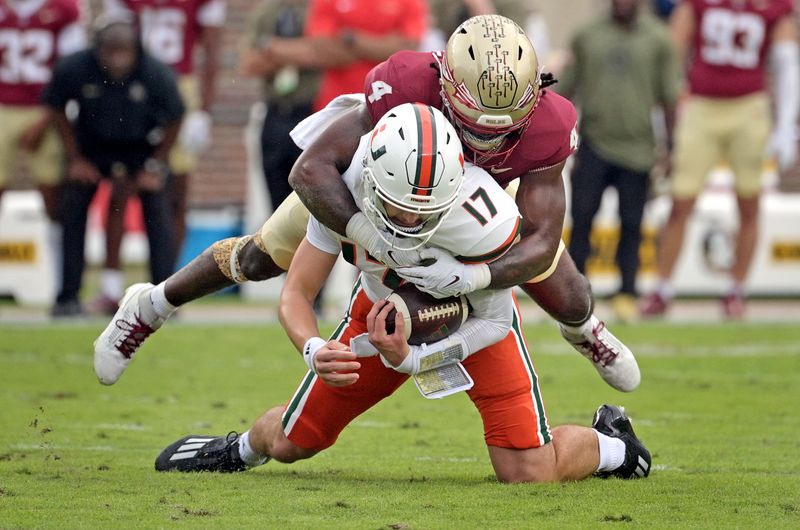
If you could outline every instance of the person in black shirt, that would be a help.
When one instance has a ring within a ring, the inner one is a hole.
[[[143,51],[133,19],[127,13],[97,21],[94,47],[64,58],[55,68],[51,82],[45,90],[42,100],[51,110],[68,158],[68,167],[61,207],[63,214],[63,282],[52,312],[53,316],[69,316],[83,313],[78,299],[84,266],[85,232],[89,205],[102,178],[124,179],[138,192],[143,208],[145,225],[149,243],[151,276],[154,282],[160,282],[170,275],[175,263],[174,236],[165,185],[170,175],[167,155],[178,134],[184,110],[175,79],[170,69]],[[74,121],[67,117],[67,103],[76,101],[79,111]]]

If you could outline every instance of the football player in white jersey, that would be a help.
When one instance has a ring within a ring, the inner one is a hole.
[[[521,333],[519,313],[510,289],[476,291],[467,295],[473,310],[465,323],[451,335],[431,344],[411,346],[406,342],[402,317],[396,316],[394,333],[388,334],[384,322],[393,306],[384,299],[399,279],[394,271],[312,217],[306,235],[292,261],[281,297],[280,316],[289,338],[302,354],[309,370],[288,404],[271,408],[245,434],[222,437],[190,435],[168,446],[154,463],[158,471],[241,471],[273,459],[288,463],[311,457],[334,444],[340,432],[358,415],[390,395],[411,376],[425,396],[421,375],[436,367],[456,367],[468,374],[463,386],[482,417],[486,444],[498,479],[504,482],[545,482],[583,479],[596,472],[634,478],[648,475],[651,456],[635,435],[623,410],[606,404],[597,410],[592,428],[569,425],[549,429],[536,374]],[[518,238],[520,217],[514,202],[484,170],[465,164],[457,133],[438,109],[410,102],[391,109],[362,141],[343,179],[378,236],[395,248],[416,248],[425,244],[463,260],[490,261],[505,253]],[[330,340],[321,339],[312,303],[341,252],[361,270],[347,313]]]

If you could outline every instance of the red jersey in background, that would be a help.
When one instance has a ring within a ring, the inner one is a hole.
[[[793,11],[792,0],[686,0],[692,7],[695,17],[695,31],[688,75],[690,93],[710,97],[738,97],[765,90],[767,57],[772,31],[776,23]]]

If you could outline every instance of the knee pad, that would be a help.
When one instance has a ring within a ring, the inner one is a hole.
[[[214,259],[220,271],[230,280],[238,284],[247,282],[248,278],[243,274],[239,260],[239,253],[244,246],[254,238],[251,234],[247,236],[229,238],[215,242],[211,248]]]

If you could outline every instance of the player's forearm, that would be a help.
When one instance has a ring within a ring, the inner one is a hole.
[[[467,349],[466,357],[482,349],[492,345],[505,338],[512,325],[513,314],[512,310],[513,304],[511,290],[484,290],[468,295],[471,308],[471,315],[453,335],[462,338]]]
[[[201,92],[201,109],[207,112],[211,111],[215,95],[215,87],[216,79],[219,68],[219,58],[221,46],[221,28],[205,28],[203,32],[203,46],[204,50],[203,65],[201,72],[200,88]]]
[[[290,290],[284,290],[281,295],[279,310],[279,319],[285,331],[293,344],[299,352],[302,352],[304,345],[309,338],[320,336],[316,315],[313,309],[313,299],[309,300],[301,294]]]
[[[292,170],[290,176],[290,184],[298,195],[311,214],[326,226],[341,235],[346,235],[346,226],[351,217],[359,211],[352,195],[345,184],[335,166],[329,165],[307,157],[299,159]]]
[[[557,253],[558,243],[552,244],[533,234],[523,239],[513,247],[504,256],[488,265],[491,275],[490,289],[500,289],[513,287],[524,283],[544,272],[550,267]]]
[[[62,109],[50,108],[52,118],[63,144],[66,156],[69,161],[73,161],[81,157],[81,155],[77,140],[71,125]]]
[[[341,176],[350,165],[361,135],[366,133],[371,127],[368,123],[369,117],[364,109],[347,112],[326,128],[319,136],[300,156],[290,172],[289,183],[313,216],[327,227],[341,235],[346,236],[346,229],[349,219],[359,211],[351,194]]]
[[[409,38],[399,35],[374,36],[365,33],[355,32],[351,34],[346,34],[347,38],[345,42],[349,50],[353,52],[361,59],[376,62],[380,62],[386,60],[393,54],[401,50],[413,50],[417,48],[419,44],[418,40]]]
[[[165,160],[168,158],[168,154],[176,142],[181,126],[181,121],[177,120],[164,127],[164,138],[154,151],[153,157],[161,160]]]
[[[316,37],[314,38],[295,38],[289,39],[273,38],[270,42],[270,50],[280,64],[293,64],[303,68],[333,68],[349,64],[357,60],[358,56],[337,39],[324,37]]]

